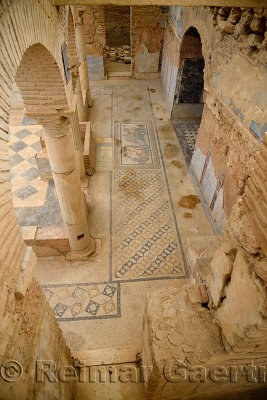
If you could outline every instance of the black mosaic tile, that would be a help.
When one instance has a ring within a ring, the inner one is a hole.
[[[11,167],[13,167],[22,162],[25,159],[22,156],[16,153],[17,154],[13,154],[9,159],[9,163]]]
[[[38,192],[33,186],[29,185],[22,187],[15,191],[14,193],[19,199],[24,200],[34,194]]]
[[[27,116],[24,116],[23,119],[22,123],[20,124],[25,125],[35,125],[37,124],[35,120]]]
[[[31,132],[26,129],[23,129],[19,131],[14,134],[17,138],[22,139],[26,138],[27,136],[31,135]]]
[[[30,182],[38,177],[39,177],[39,173],[37,168],[31,167],[31,168],[19,175],[22,177],[27,181],[25,182]]]
[[[26,147],[28,146],[22,141],[19,141],[11,145],[10,146],[10,147],[13,151],[18,152],[22,150]]]
[[[39,140],[30,146],[38,152],[42,150],[41,144]]]

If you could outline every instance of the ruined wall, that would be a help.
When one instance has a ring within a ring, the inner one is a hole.
[[[105,19],[105,10],[104,6],[102,7],[87,7],[83,15],[84,27],[85,40],[86,48],[86,54],[89,56],[103,56],[105,50],[106,42]]]
[[[100,6],[98,7],[88,7],[84,8],[83,18],[84,26],[84,30],[86,50],[86,55],[88,68],[89,80],[99,80],[103,79],[106,74],[105,58],[106,40],[105,15],[105,6]]]
[[[106,38],[107,46],[114,47],[119,47],[123,45],[130,45],[130,6],[106,6],[105,9]]]
[[[158,73],[160,69],[162,54],[164,32],[164,28],[166,19],[166,13],[161,11],[160,7],[154,6],[133,6],[132,9],[131,36],[132,58],[133,57],[132,67],[135,78],[144,77],[158,77]]]
[[[1,35],[0,44],[1,60],[0,69],[1,73],[0,96],[0,246],[0,347],[0,365],[11,359],[19,361],[24,369],[20,380],[15,383],[4,383],[1,377],[0,388],[0,397],[6,400],[11,399],[61,398],[68,399],[73,399],[73,385],[64,383],[52,384],[45,382],[38,385],[35,381],[35,362],[37,358],[42,359],[54,360],[57,365],[71,365],[70,355],[54,316],[45,299],[41,289],[34,279],[34,273],[36,265],[36,259],[30,248],[26,247],[14,214],[9,176],[8,148],[9,132],[8,124],[11,101],[11,94],[16,72],[21,62],[23,55],[28,48],[36,43],[40,43],[50,52],[59,68],[62,77],[62,81],[66,82],[62,60],[61,47],[65,39],[67,16],[65,8],[59,10],[49,1],[41,3],[35,0],[23,1],[18,0],[11,2],[1,1],[0,17]],[[68,104],[71,104],[72,89],[71,80],[65,86],[65,94]],[[32,104],[36,104],[35,98]]]
[[[191,163],[191,168],[203,191],[207,202],[219,226],[222,227],[226,218],[230,216],[230,211],[238,196],[242,194],[257,150],[261,142],[267,119],[265,107],[266,101],[266,92],[264,88],[267,72],[263,62],[266,57],[266,34],[263,28],[266,11],[258,9],[252,10],[210,8],[206,7],[184,7],[171,12],[166,31],[163,58],[162,81],[170,112],[175,91],[176,73],[179,67],[180,51],[183,35],[191,26],[195,27],[200,34],[205,65],[204,74],[204,107],[201,124],[198,134],[195,151]],[[175,38],[175,46],[171,41]],[[176,50],[176,57],[172,54]]]

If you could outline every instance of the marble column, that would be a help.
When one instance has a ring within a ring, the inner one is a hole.
[[[71,130],[71,123],[70,118],[60,117],[55,125],[44,125],[44,133],[48,155],[54,180],[59,203],[66,231],[67,236],[69,240],[71,251],[70,257],[74,259],[84,258],[92,254],[95,248],[94,240],[90,237],[88,227],[86,205],[80,182],[80,172],[77,164],[74,146],[73,136]]]
[[[76,84],[75,93],[77,96],[77,109],[80,123],[81,122],[86,122],[89,120],[88,109],[88,105],[86,105],[86,99],[83,98],[83,95],[80,82],[80,78],[78,78]]]
[[[80,173],[80,177],[81,185],[83,188],[88,187],[88,179],[86,176],[83,152],[84,154],[84,148],[80,132],[80,129],[78,113],[77,107],[75,107],[75,111],[71,118],[71,127],[72,133],[75,152],[77,164]]]
[[[79,61],[79,69],[80,83],[82,91],[86,91],[86,94],[88,106],[92,105],[89,83],[88,70],[86,57],[86,53],[85,38],[84,31],[83,18],[81,14],[78,21],[75,23],[76,41],[77,50]]]

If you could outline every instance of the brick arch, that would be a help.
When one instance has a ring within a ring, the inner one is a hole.
[[[181,41],[180,56],[180,60],[184,60],[186,58],[199,59],[204,58],[202,51],[202,46],[201,37],[196,27],[190,26],[186,31],[183,36],[182,43]]]
[[[190,26],[184,33],[180,48],[179,66],[175,98],[175,102],[178,110],[179,104],[187,104],[190,109],[187,117],[196,118],[201,118],[203,105],[202,107],[204,84],[204,68],[205,64],[202,49],[202,44],[200,35],[198,31],[194,26]]]
[[[56,61],[48,50],[41,44],[37,43],[27,49],[23,56],[19,67],[16,74],[15,80],[22,96],[25,108],[25,114],[35,119],[40,125],[47,125],[47,123],[53,123],[59,119],[59,110],[68,108],[67,98],[63,79]]]
[[[15,290],[19,278],[20,268],[26,249],[15,215],[13,206],[9,174],[8,149],[9,117],[12,89],[18,69],[28,49],[37,44],[42,45],[50,55],[57,66],[58,71],[57,76],[61,75],[61,79],[65,92],[65,99],[62,104],[65,108],[66,102],[71,105],[72,93],[71,84],[67,87],[64,81],[64,71],[61,53],[61,45],[64,40],[64,28],[59,11],[50,1],[40,2],[33,0],[14,0],[12,3],[4,2],[1,6],[0,27],[1,31],[0,42],[0,69],[1,73],[0,94],[0,249],[0,278],[11,290]],[[24,95],[24,102],[26,97],[30,103],[29,96]]]

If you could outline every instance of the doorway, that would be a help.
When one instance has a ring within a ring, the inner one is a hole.
[[[106,63],[108,76],[131,76],[131,60],[132,62],[131,53],[130,25],[131,17],[131,10],[130,6],[105,6],[106,40]]]
[[[194,151],[197,134],[200,125],[204,104],[203,100],[204,78],[204,68],[205,64],[202,49],[201,38],[196,28],[190,27],[185,33],[181,44],[180,53],[180,58],[176,84],[172,114],[172,118],[174,127],[185,157],[187,163],[189,166]]]

